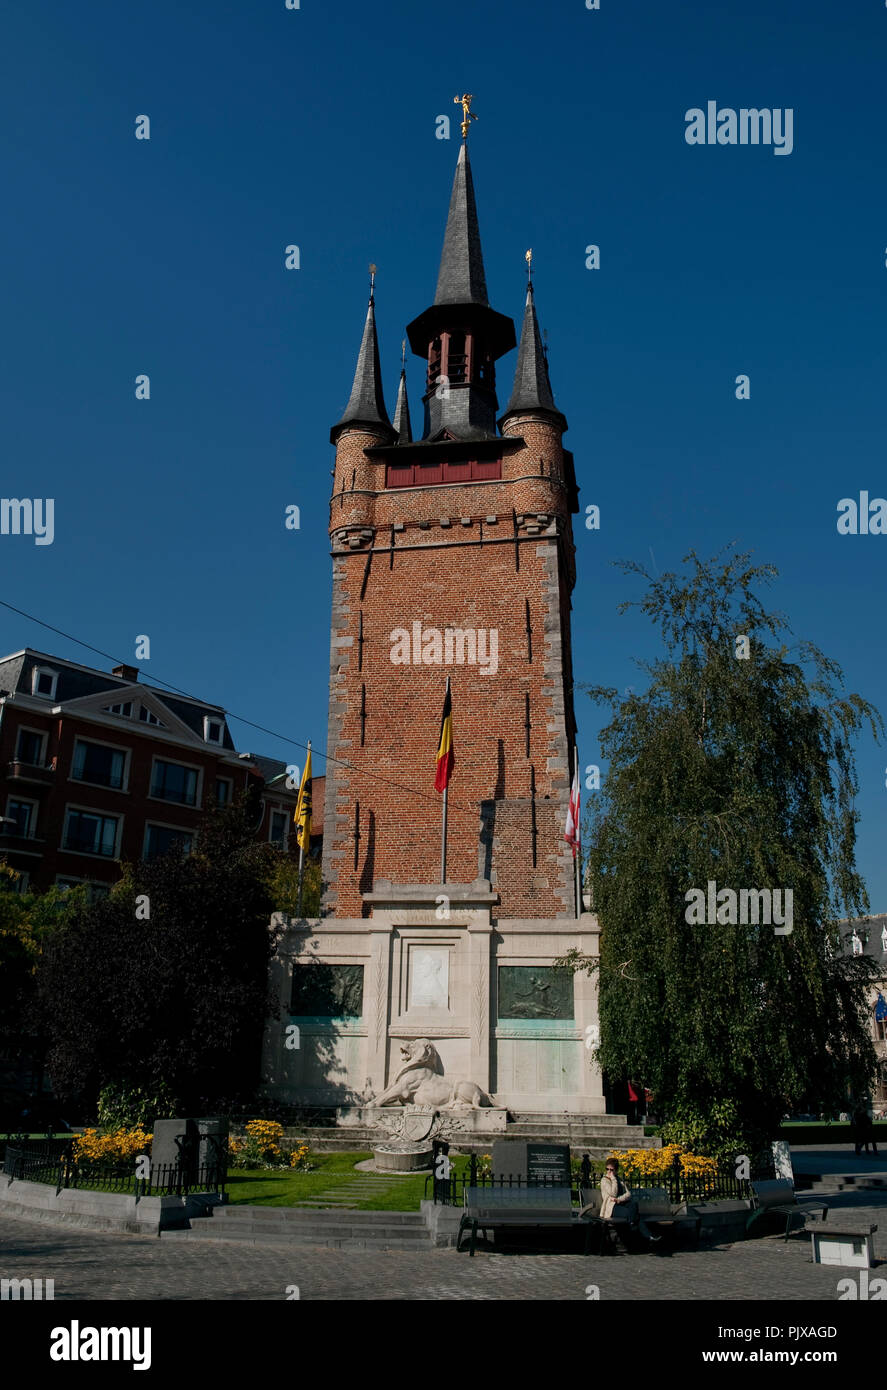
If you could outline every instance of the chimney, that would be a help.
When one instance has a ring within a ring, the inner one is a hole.
[[[137,682],[139,678],[139,669],[133,666],[123,664],[119,664],[113,668],[111,674],[116,677],[127,680],[131,682]]]

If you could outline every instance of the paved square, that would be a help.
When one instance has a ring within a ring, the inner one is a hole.
[[[56,1300],[286,1300],[288,1288],[297,1284],[301,1300],[370,1301],[399,1300],[587,1300],[587,1285],[597,1286],[601,1300],[677,1300],[835,1301],[838,1281],[856,1272],[812,1265],[809,1236],[795,1235],[785,1244],[780,1236],[665,1253],[602,1257],[552,1253],[496,1254],[480,1251],[474,1259],[452,1250],[355,1250],[201,1239],[193,1232],[174,1233],[158,1238],[108,1234],[0,1216],[0,1275],[54,1278]],[[887,1260],[887,1204],[871,1202],[876,1193],[828,1195],[829,1219],[844,1224],[849,1219],[880,1223],[874,1247],[880,1261]],[[871,1277],[887,1273],[882,1265]]]

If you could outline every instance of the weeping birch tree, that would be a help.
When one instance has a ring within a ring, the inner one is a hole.
[[[682,572],[653,577],[639,564],[620,561],[620,568],[647,584],[637,606],[660,630],[663,654],[642,666],[649,680],[645,693],[624,699],[611,689],[590,688],[591,699],[609,705],[612,717],[601,735],[601,753],[610,765],[590,823],[588,881],[601,926],[600,962],[571,953],[566,962],[575,969],[599,970],[601,1029],[599,1061],[607,1073],[647,1085],[668,1122],[666,1135],[712,1153],[755,1149],[772,1135],[783,1113],[804,1099],[831,1112],[867,1090],[876,1065],[866,992],[875,963],[845,954],[841,919],[868,911],[865,888],[855,864],[857,782],[852,747],[864,725],[876,741],[883,730],[879,712],[859,695],[844,693],[841,668],[809,642],[794,643],[784,618],[765,609],[757,594],[777,573],[729,551],[706,562],[690,551]]]

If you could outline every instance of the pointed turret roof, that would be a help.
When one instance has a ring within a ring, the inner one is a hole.
[[[533,285],[531,280],[528,285],[525,309],[512,394],[502,419],[516,411],[543,411],[561,416],[554,401],[549,377],[548,366],[543,347],[535,309]]]
[[[397,435],[397,443],[402,444],[412,442],[411,425],[408,400],[405,368],[402,368],[397,397],[393,427]]]
[[[335,443],[339,432],[346,426],[354,427],[365,426],[380,428],[389,433],[392,429],[384,402],[374,308],[374,297],[371,293],[351,393],[343,415],[331,431],[331,441]]]
[[[433,304],[408,325],[407,334],[413,353],[427,360],[429,344],[441,331],[471,331],[483,337],[485,349],[496,360],[515,346],[514,322],[489,307],[473,181],[465,143],[460,149],[453,183],[435,296]]]
[[[467,147],[464,142],[460,149],[452,189],[434,304],[474,304],[488,306],[488,300],[474,188]]]

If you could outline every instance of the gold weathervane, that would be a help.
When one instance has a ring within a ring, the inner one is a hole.
[[[525,252],[525,259],[527,263],[528,274],[528,278],[532,280],[532,264],[533,254],[532,247]]]
[[[461,128],[463,141],[467,141],[470,121],[479,119],[478,117],[469,110],[473,99],[473,94],[463,94],[463,96],[454,96],[454,104],[461,104],[463,109],[463,119],[461,123]]]
[[[375,278],[377,271],[377,267],[375,263],[370,263],[368,267],[370,275],[370,302],[373,302],[374,298],[374,288]]]

